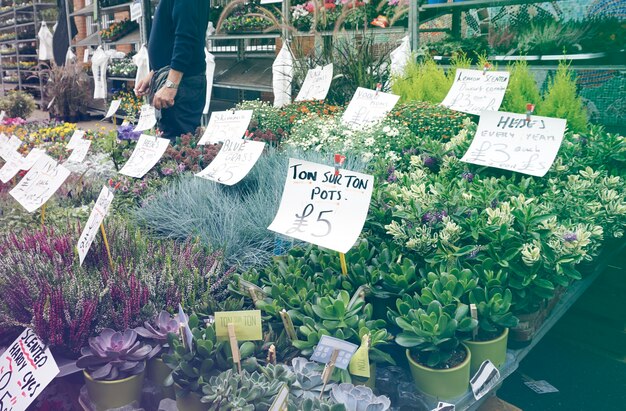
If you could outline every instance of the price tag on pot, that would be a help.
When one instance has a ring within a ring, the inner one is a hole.
[[[140,116],[137,124],[134,130],[135,132],[139,132],[148,130],[153,128],[157,124],[155,109],[153,106],[145,104],[141,107]]]
[[[85,135],[85,131],[81,130],[75,130],[70,139],[70,140],[66,146],[67,151],[68,150],[72,150],[76,148],[80,143]]]
[[[50,382],[54,379],[60,371],[50,351],[34,332],[30,329],[26,329],[9,347],[5,352],[0,355],[0,409],[4,411],[25,411]]]
[[[475,399],[478,400],[487,394],[500,380],[500,375],[499,371],[491,361],[485,360],[481,365],[475,375],[471,378],[470,383]]]
[[[374,90],[359,87],[356,91],[354,95],[342,117],[342,122],[350,126],[355,127],[362,126],[374,123],[383,119],[393,108],[399,100],[399,96]]]
[[[71,154],[66,161],[69,163],[79,163],[83,162],[89,150],[91,145],[91,141],[87,140],[80,140],[78,144],[74,148]]]
[[[245,311],[233,311],[217,312],[215,313],[216,335],[219,340],[227,340],[229,336],[228,333],[228,324],[234,324],[236,336],[238,341],[258,340],[262,340],[262,329],[261,310],[247,310]]]
[[[118,110],[121,104],[121,100],[119,99],[117,99],[112,101],[107,112],[104,118],[109,118],[113,116]]]
[[[120,171],[121,174],[136,178],[142,178],[160,159],[165,152],[170,142],[168,139],[154,137],[142,134],[139,139],[135,148],[128,161]]]
[[[235,140],[242,139],[249,125],[253,114],[253,110],[228,110],[230,111],[213,112],[206,129],[201,139],[199,140],[198,145],[213,144],[228,140]]]
[[[222,184],[231,186],[242,180],[250,171],[256,163],[261,155],[265,147],[265,143],[261,142],[246,140],[226,140],[216,157],[209,166],[195,176],[218,182]]]
[[[330,88],[333,76],[333,66],[332,63],[323,67],[319,67],[308,70],[306,77],[298,94],[295,101],[316,100],[324,100],[326,97]]]
[[[542,177],[548,172],[557,155],[561,145],[566,126],[566,120],[546,117],[534,116],[527,122],[525,114],[521,114],[502,112],[487,111],[482,112],[475,136],[469,148],[461,160],[468,163],[498,168],[535,176]]]
[[[438,402],[437,407],[432,410],[433,411],[455,411],[455,406],[456,405],[444,402],[439,401],[441,402]]]
[[[101,191],[93,209],[78,241],[77,249],[79,256],[80,265],[82,265],[101,224],[108,213],[109,209],[114,197],[114,193],[105,186],[104,186]]]
[[[505,94],[509,80],[509,72],[503,71],[490,71],[484,72],[479,70],[457,69],[454,82],[445,99],[443,100],[442,105],[453,110],[471,114],[478,115],[483,111],[496,111],[499,109]]]
[[[8,193],[23,206],[28,212],[32,213],[46,203],[65,181],[70,176],[70,171],[44,154],[40,159],[24,177],[17,186]]]
[[[269,408],[269,411],[287,411],[288,407],[289,387],[285,382],[280,390],[276,396],[273,402]]]
[[[347,369],[354,354],[358,349],[357,345],[337,338],[326,335],[323,335],[317,345],[313,354],[310,358],[312,361],[316,361],[324,364],[328,363],[331,359],[334,350],[338,350],[338,355],[335,364],[335,366],[341,369]]]

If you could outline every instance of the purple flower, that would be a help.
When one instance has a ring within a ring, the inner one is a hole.
[[[563,239],[567,242],[572,242],[577,241],[578,238],[576,233],[572,232],[568,232],[563,235]]]
[[[425,156],[423,160],[423,164],[427,167],[432,170],[436,168],[438,164],[438,160],[436,158],[429,156]]]
[[[498,206],[499,202],[497,199],[493,199],[491,202],[490,206],[493,210],[494,209]]]
[[[441,211],[429,211],[424,214],[422,218],[422,222],[423,224],[432,225],[442,221],[444,217],[448,216],[447,211],[443,210]]]
[[[162,174],[166,176],[172,175],[174,173],[174,169],[170,168],[165,168],[161,169]]]
[[[177,169],[179,173],[181,173],[185,171],[186,167],[187,166],[183,163],[179,163],[181,164],[178,164]]]
[[[118,135],[118,139],[120,140],[124,140],[137,141],[141,135],[141,132],[135,132],[134,130],[134,126],[129,124],[130,125],[125,125],[117,127]]]
[[[470,183],[473,182],[474,178],[474,174],[466,171],[462,174],[462,178],[466,180],[466,181]]]
[[[397,177],[395,174],[395,167],[391,166],[390,166],[387,171],[388,175],[387,180],[388,182],[392,183],[397,181]]]

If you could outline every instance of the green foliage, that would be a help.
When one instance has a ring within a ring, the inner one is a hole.
[[[0,110],[4,110],[8,118],[18,118],[27,119],[32,113],[35,110],[36,106],[34,98],[28,93],[20,91],[12,91],[6,96],[0,99]]]
[[[442,68],[433,60],[429,58],[421,62],[413,60],[408,63],[402,76],[397,77],[392,80],[392,92],[400,97],[399,103],[403,103],[411,101],[424,101],[439,104],[444,99],[452,85],[452,79],[448,77]]]
[[[512,292],[508,289],[502,290],[498,288],[477,287],[469,292],[469,302],[476,305],[478,318],[479,340],[482,333],[490,333],[489,338],[495,334],[499,334],[506,328],[516,327],[519,321],[511,312]]]
[[[501,107],[501,111],[517,113],[526,113],[526,103],[540,105],[541,97],[537,84],[530,70],[526,61],[520,60],[509,66],[510,76],[507,90]]]

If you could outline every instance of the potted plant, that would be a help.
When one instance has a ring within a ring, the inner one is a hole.
[[[45,87],[45,93],[47,100],[51,102],[49,110],[51,116],[63,121],[73,122],[77,122],[81,114],[85,109],[89,100],[89,80],[87,76],[80,65],[76,63],[69,63],[64,66],[59,66],[53,65],[46,69],[42,70],[42,74],[47,80]]]
[[[91,400],[96,406],[98,411],[121,407],[140,400],[143,383],[146,360],[151,351],[152,347],[137,340],[137,333],[131,329],[127,329],[122,333],[106,328],[98,336],[90,338],[88,347],[84,347],[81,351],[82,356],[78,359],[76,365],[83,370],[86,386]]]

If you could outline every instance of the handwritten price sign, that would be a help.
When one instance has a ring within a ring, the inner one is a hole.
[[[526,115],[506,112],[482,112],[476,134],[468,150],[461,160],[468,163],[498,168],[535,176],[542,177],[547,173],[555,159],[561,145],[566,126],[566,120],[546,117],[532,116],[530,121],[526,121]]]
[[[0,157],[7,161],[11,159],[22,144],[22,141],[18,137],[14,135],[9,139],[3,134],[0,137]]]
[[[330,88],[333,76],[333,67],[332,63],[323,67],[319,67],[308,70],[306,77],[300,90],[295,100],[295,101],[316,100],[323,100],[325,99]]]
[[[226,185],[234,185],[243,179],[257,162],[265,147],[265,143],[261,142],[245,140],[226,140],[223,145],[218,154],[209,166],[195,176],[214,181]]]
[[[121,174],[136,178],[142,178],[160,159],[166,150],[169,144],[169,140],[145,135],[141,135],[135,148],[128,161],[120,171]]]
[[[42,155],[40,159],[24,177],[17,186],[8,193],[23,206],[28,212],[32,213],[48,201],[70,175],[70,171],[50,158],[46,155]]]
[[[136,132],[140,132],[148,130],[153,128],[157,124],[155,108],[153,106],[145,104],[141,107],[140,116],[137,124],[134,130]]]
[[[114,193],[104,186],[101,192],[79,239],[77,249],[81,266],[88,252],[100,226],[107,214],[114,197]]]
[[[383,119],[393,108],[399,99],[399,96],[359,87],[354,95],[342,117],[342,123],[352,126],[361,126],[377,122]]]
[[[373,176],[342,169],[337,176],[333,167],[291,158],[289,164],[288,174],[279,210],[269,230],[343,253],[348,252],[356,242],[362,230],[369,208],[374,182]]]
[[[230,140],[242,139],[252,118],[253,110],[244,110],[234,111],[230,111],[213,112],[206,129],[202,137],[197,145],[211,144],[215,144],[223,141]]]
[[[53,379],[60,372],[50,351],[31,329],[26,329],[10,346],[0,357],[0,411],[24,411]]]
[[[497,111],[500,107],[509,82],[509,72],[504,72],[471,70],[465,69],[457,69],[454,82],[442,105],[451,109],[457,111],[478,115],[483,111]]]

